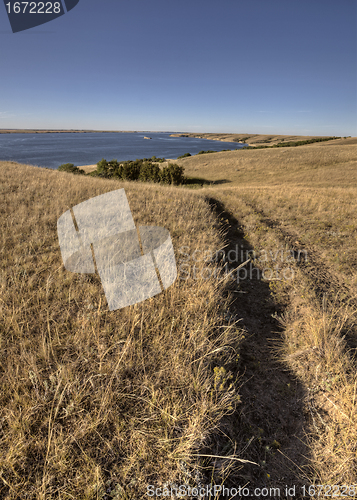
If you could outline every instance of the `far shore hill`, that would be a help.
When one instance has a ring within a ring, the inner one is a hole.
[[[272,145],[280,143],[301,141],[329,137],[327,136],[309,136],[287,135],[263,134],[244,134],[222,133],[174,133],[169,135],[172,137],[188,137],[229,142],[235,142],[252,146],[257,146]]]

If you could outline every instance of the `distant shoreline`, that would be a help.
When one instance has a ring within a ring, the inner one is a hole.
[[[294,142],[306,140],[326,138],[330,136],[308,136],[288,135],[266,134],[244,134],[222,133],[188,133],[174,133],[170,134],[170,137],[187,137],[211,140],[223,142],[235,142],[239,144],[244,144],[255,147],[256,146],[269,146],[280,143],[287,142]]]

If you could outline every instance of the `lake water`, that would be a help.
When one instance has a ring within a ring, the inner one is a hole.
[[[11,161],[55,169],[63,163],[72,163],[77,166],[95,164],[103,158],[109,160],[116,159],[122,161],[153,157],[174,159],[186,153],[193,155],[202,150],[208,150],[221,151],[225,149],[238,149],[244,146],[233,142],[225,142],[183,137],[170,137],[170,132],[165,133],[56,133],[34,134],[0,134],[0,161]],[[151,137],[151,140],[144,139],[145,136]]]

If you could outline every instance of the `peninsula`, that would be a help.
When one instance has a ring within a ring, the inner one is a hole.
[[[315,139],[321,139],[326,137],[320,136],[299,136],[295,135],[257,134],[247,134],[219,133],[195,133],[186,132],[182,133],[174,133],[170,134],[170,137],[188,137],[229,142],[236,142],[242,144],[246,144],[250,146],[269,146],[280,143],[288,142],[292,142]]]

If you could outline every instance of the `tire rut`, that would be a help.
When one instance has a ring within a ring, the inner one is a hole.
[[[336,302],[341,306],[347,306],[352,309],[357,310],[357,299],[351,296],[351,292],[348,286],[339,277],[335,275],[332,269],[328,266],[316,255],[316,251],[304,245],[303,249],[307,257],[306,259],[296,259],[295,262],[308,280],[309,284],[313,289],[322,307],[326,296],[333,297]],[[296,256],[302,251],[298,233],[286,229],[280,221],[273,219],[266,215],[264,211],[243,198],[245,204],[261,217],[261,221],[269,228],[280,233],[282,237],[289,245]],[[357,350],[357,335],[347,329],[341,333],[345,336],[350,353],[351,358],[356,362]],[[347,301],[344,297],[350,297]]]
[[[309,418],[304,402],[307,396],[304,387],[287,367],[276,358],[276,349],[282,342],[281,327],[274,315],[284,311],[284,304],[277,304],[273,302],[268,284],[250,272],[253,264],[248,262],[249,277],[230,287],[226,292],[234,296],[230,311],[233,318],[239,320],[238,326],[243,327],[246,333],[240,352],[240,370],[242,386],[240,390],[241,402],[236,412],[222,422],[221,430],[232,441],[237,443],[237,453],[241,458],[257,462],[259,466],[246,464],[229,478],[233,485],[248,483],[255,487],[275,487],[284,488],[295,484],[297,488],[307,482],[303,477],[309,470],[309,450],[304,440]],[[218,220],[223,218],[229,222],[222,225],[227,243],[225,250],[226,254],[238,246],[242,251],[237,262],[230,266],[231,271],[244,262],[244,255],[253,249],[245,238],[242,224],[231,214],[227,212],[218,199],[206,198]]]

